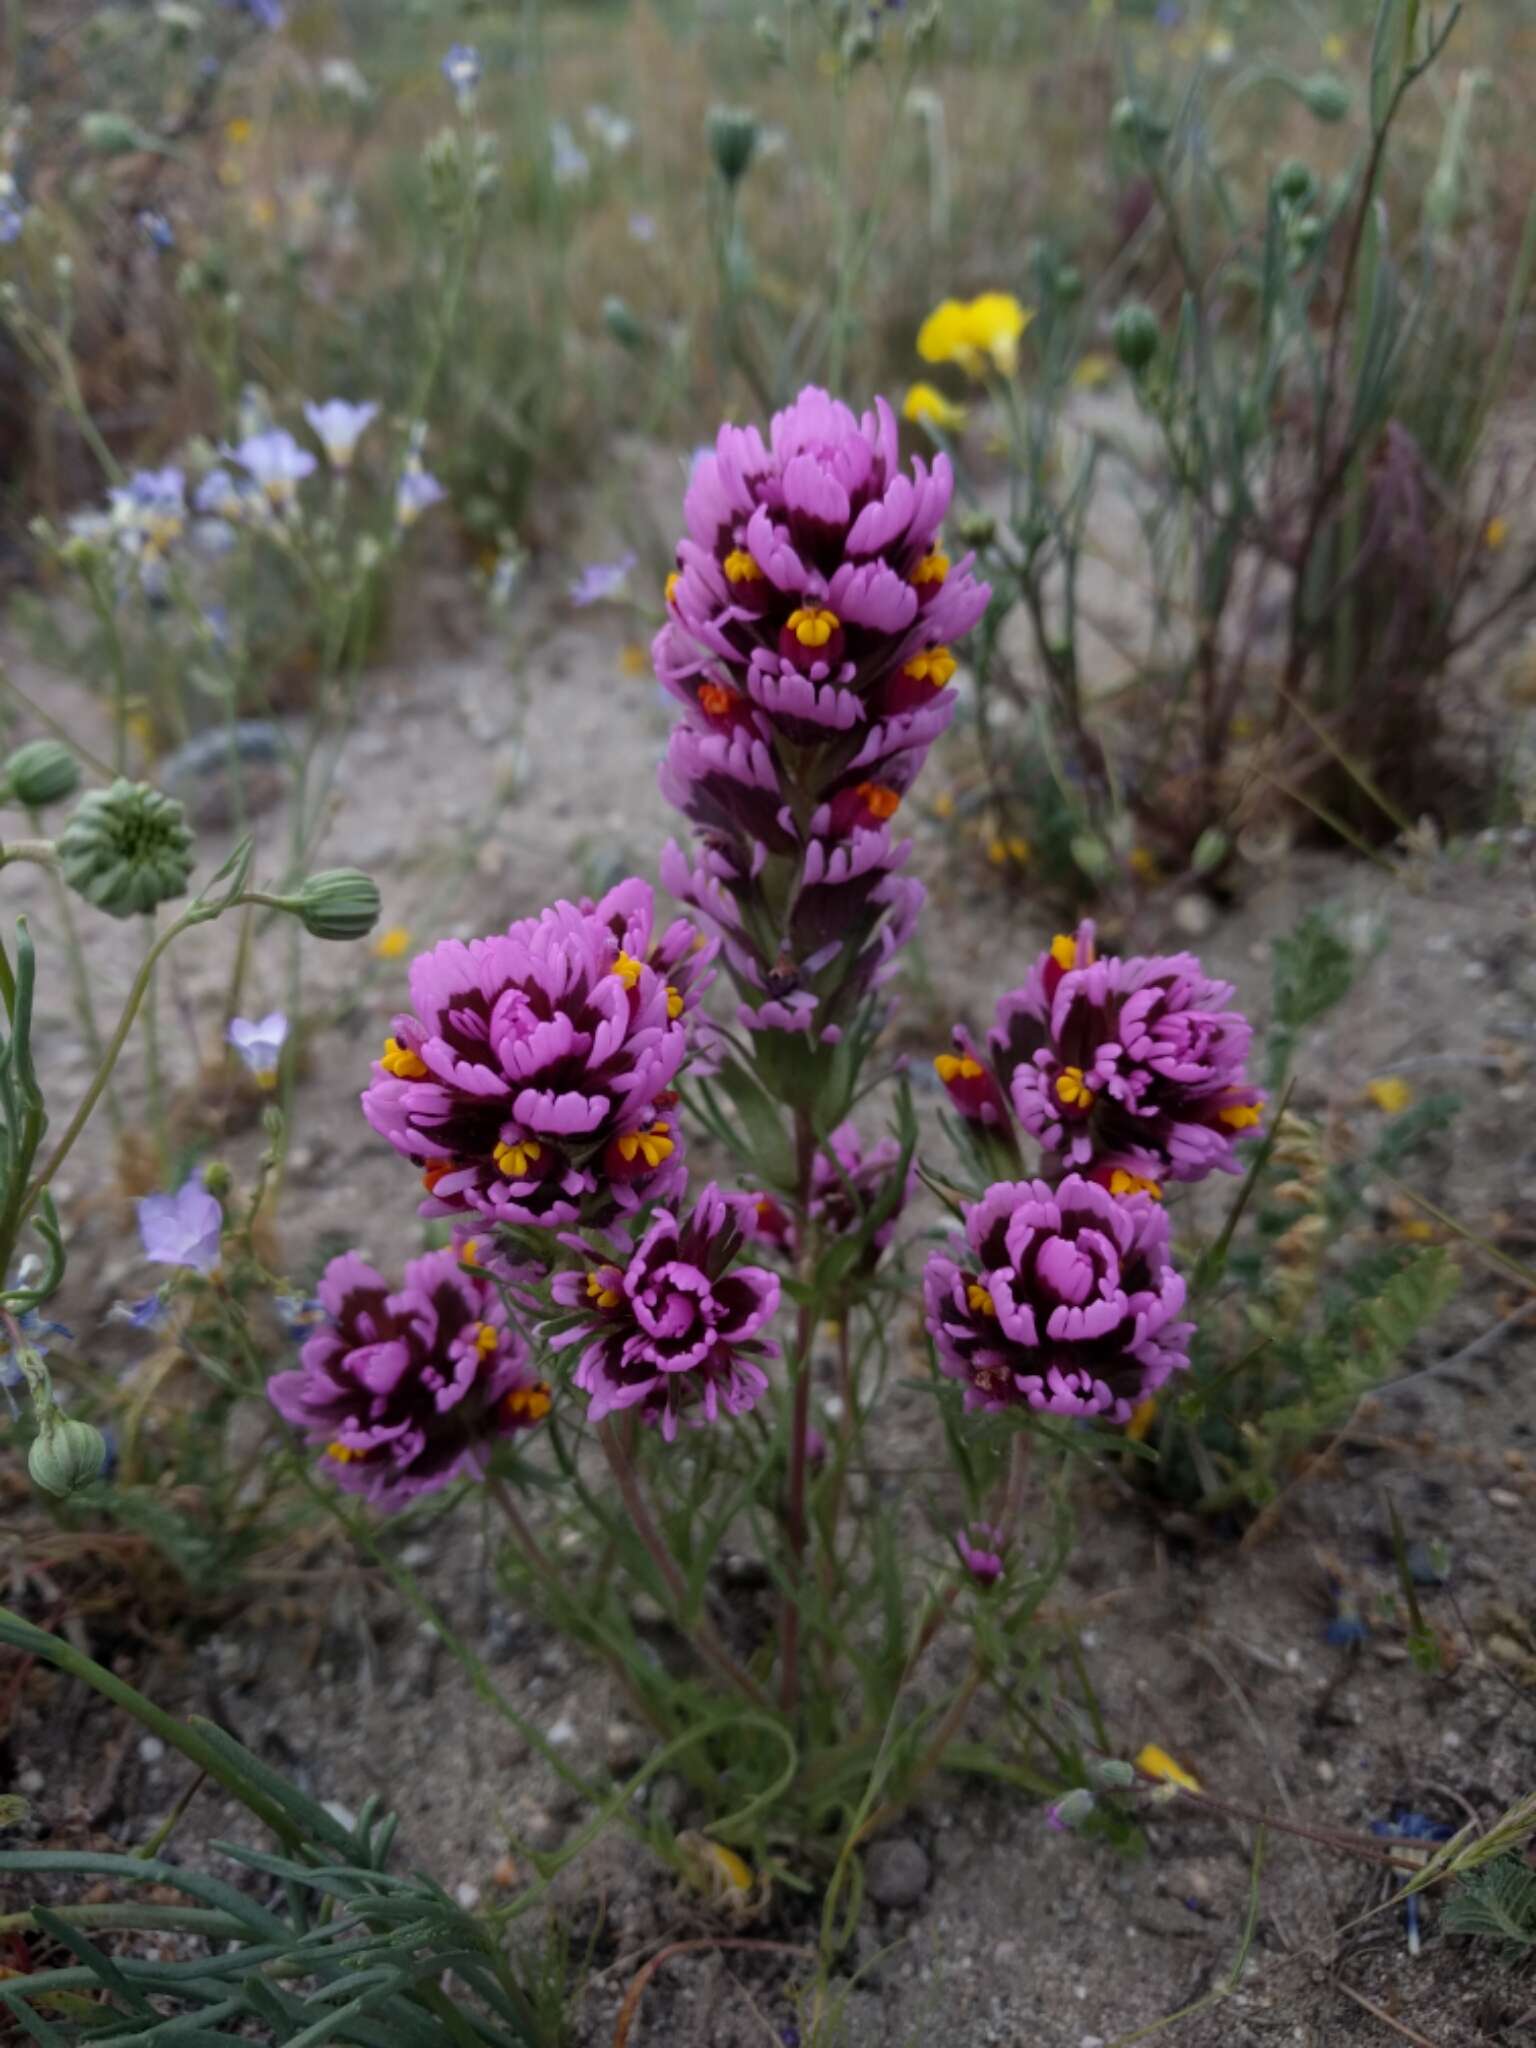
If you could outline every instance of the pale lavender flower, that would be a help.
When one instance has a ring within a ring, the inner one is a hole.
[[[572,186],[586,182],[590,175],[591,167],[589,158],[577,143],[567,123],[557,120],[550,124],[549,135],[552,175],[557,185]]]
[[[319,404],[308,402],[304,406],[305,417],[324,449],[328,460],[334,469],[344,471],[351,465],[359,440],[379,411],[378,404],[370,402],[354,404],[342,399],[331,399]]]
[[[219,1264],[223,1215],[220,1204],[195,1174],[174,1194],[156,1194],[141,1199],[137,1205],[137,1216],[144,1256],[149,1260],[208,1274]]]
[[[439,481],[423,468],[418,460],[413,459],[402,471],[397,487],[395,508],[397,525],[403,530],[410,528],[421,514],[446,497],[447,493]]]
[[[657,239],[658,226],[654,216],[644,210],[636,210],[630,214],[628,222],[628,231],[632,239],[642,245],[649,245]]]
[[[231,1019],[225,1035],[261,1086],[270,1087],[275,1084],[281,1052],[288,1035],[288,1019],[278,1010],[256,1021],[238,1017]]]
[[[136,217],[137,224],[147,240],[154,248],[163,253],[172,250],[175,245],[175,235],[170,223],[164,214],[154,209],[146,208],[140,210]]]
[[[245,470],[274,509],[285,510],[296,504],[298,485],[317,470],[316,458],[285,429],[274,428],[246,437],[234,448],[222,451]]]
[[[26,211],[12,200],[0,199],[0,246],[6,246],[14,243],[22,233],[25,223]]]
[[[569,596],[576,607],[585,607],[619,595],[636,564],[637,556],[632,550],[614,562],[589,564],[569,587]]]
[[[467,109],[472,105],[481,76],[481,62],[479,52],[474,46],[454,42],[442,59],[441,70],[461,109]]]

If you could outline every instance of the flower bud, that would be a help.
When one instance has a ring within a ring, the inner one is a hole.
[[[1337,123],[1346,119],[1352,107],[1352,95],[1348,84],[1336,74],[1321,71],[1299,82],[1298,90],[1303,102],[1317,120],[1327,123]]]
[[[67,1417],[53,1405],[44,1410],[39,1431],[29,1451],[28,1468],[35,1485],[62,1499],[98,1478],[106,1459],[106,1444],[100,1432],[92,1425]]]
[[[877,45],[874,31],[867,20],[861,20],[852,27],[843,38],[842,53],[844,64],[851,71],[874,55]]]
[[[1166,141],[1171,131],[1168,122],[1149,107],[1144,101],[1129,96],[1117,102],[1111,114],[1110,125],[1113,134],[1132,140],[1145,149],[1156,148]]]
[[[136,124],[120,113],[109,110],[94,110],[85,114],[80,121],[80,136],[87,149],[97,155],[112,156],[130,153],[145,147],[148,140]]]
[[[74,794],[79,786],[79,771],[73,755],[65,745],[53,740],[41,739],[27,743],[15,750],[4,764],[3,779],[7,791],[16,802],[29,811],[39,811]]]
[[[601,309],[602,322],[609,336],[626,349],[636,353],[644,348],[647,339],[646,330],[626,301],[615,293],[604,297]]]
[[[760,14],[753,22],[753,34],[762,52],[774,61],[783,61],[785,54],[785,46],[782,34],[771,18]]]
[[[1094,1775],[1103,1786],[1114,1789],[1128,1789],[1136,1783],[1136,1773],[1133,1765],[1127,1761],[1111,1758],[1097,1760],[1091,1767]]]
[[[727,185],[735,185],[744,176],[754,156],[759,138],[759,125],[755,114],[749,109],[715,106],[709,110],[706,119],[706,138],[716,166]]]
[[[962,514],[957,523],[959,537],[967,548],[979,549],[990,545],[996,536],[996,520],[992,515],[982,512],[967,512]]]
[[[1085,1787],[1078,1787],[1068,1792],[1051,1806],[1048,1817],[1050,1824],[1055,1831],[1072,1831],[1082,1826],[1094,1811],[1096,1804],[1093,1792]]]
[[[77,807],[56,842],[60,871],[66,883],[95,907],[119,918],[144,913],[185,892],[193,863],[193,836],[186,824],[183,805],[145,785],[119,778],[108,789],[89,792]]]
[[[1231,839],[1220,827],[1211,826],[1204,829],[1197,839],[1191,855],[1191,869],[1197,875],[1210,875],[1222,865],[1231,850]]]
[[[213,1159],[204,1168],[202,1174],[203,1184],[207,1191],[221,1202],[227,1200],[233,1189],[233,1175],[227,1163]]]
[[[1289,158],[1277,168],[1272,181],[1273,190],[1279,199],[1290,204],[1300,204],[1310,200],[1316,189],[1316,180],[1309,166],[1298,158]]]
[[[307,878],[297,898],[292,900],[307,932],[314,937],[331,941],[350,941],[366,936],[377,924],[382,904],[376,883],[357,869],[344,868],[319,872]]]
[[[1115,317],[1112,329],[1113,345],[1117,356],[1126,369],[1139,376],[1147,369],[1157,354],[1161,339],[1160,326],[1154,313],[1144,304],[1133,302],[1120,308]]]

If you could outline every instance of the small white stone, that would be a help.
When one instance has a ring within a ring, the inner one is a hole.
[[[1462,1737],[1458,1732],[1452,1729],[1448,1729],[1442,1732],[1441,1745],[1444,1749],[1457,1750],[1462,1747]]]
[[[322,1802],[323,1810],[339,1825],[350,1832],[356,1829],[357,1815],[341,1802],[336,1800],[327,1800]]]
[[[1523,1505],[1519,1495],[1505,1488],[1491,1488],[1487,1495],[1490,1504],[1505,1511],[1516,1511]]]
[[[481,1894],[479,1886],[469,1881],[463,1881],[456,1887],[455,1896],[460,1906],[466,1910],[473,1910],[480,1902]]]
[[[1293,1671],[1301,1669],[1303,1660],[1299,1649],[1293,1646],[1284,1651],[1284,1662],[1287,1669]]]
[[[567,1746],[576,1739],[577,1731],[575,1723],[569,1717],[562,1717],[549,1728],[547,1738],[552,1746]]]
[[[43,1791],[46,1782],[43,1772],[35,1768],[30,1768],[20,1773],[16,1781],[18,1792],[28,1796],[34,1796]]]
[[[152,1735],[144,1737],[138,1744],[137,1752],[141,1761],[147,1765],[153,1765],[159,1763],[165,1755],[165,1746],[162,1740]]]
[[[1315,1774],[1320,1784],[1326,1787],[1331,1786],[1336,1782],[1337,1773],[1334,1765],[1328,1759],[1320,1759],[1315,1766]]]

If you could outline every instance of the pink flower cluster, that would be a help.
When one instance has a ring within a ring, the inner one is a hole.
[[[804,1032],[831,1042],[911,930],[923,897],[920,885],[900,873],[911,843],[894,839],[891,823],[933,742],[952,717],[953,643],[977,624],[989,596],[966,559],[952,564],[939,537],[954,485],[947,456],[901,468],[895,417],[882,399],[863,417],[811,386],[773,420],[766,441],[756,427],[721,427],[714,452],[698,459],[684,504],[687,528],[667,590],[668,620],[652,647],[658,677],[685,708],[661,769],[662,793],[694,822],[699,843],[691,859],[673,843],[663,857],[663,882],[718,925],[749,1028]]]

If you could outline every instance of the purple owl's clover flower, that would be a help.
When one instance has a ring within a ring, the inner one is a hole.
[[[550,1411],[550,1390],[531,1372],[527,1344],[512,1326],[495,1282],[463,1268],[451,1248],[410,1261],[397,1291],[355,1251],[330,1261],[318,1292],[327,1320],[302,1346],[299,1368],[272,1376],[267,1392],[276,1410],[312,1444],[324,1446],[326,1468],[339,1486],[385,1509],[396,1509],[461,1477],[482,1477],[492,1443],[534,1427]]]
[[[709,981],[714,948],[683,918],[653,938],[653,893],[645,882],[630,878],[594,904],[562,902],[495,935],[466,943],[448,939],[411,963],[412,1010],[397,1016],[361,1105],[370,1124],[420,1170],[427,1195],[420,1212],[536,1228],[605,1223],[616,1213],[677,1195],[684,1182],[673,1086],[689,1046],[688,1017]]]
[[[964,1385],[966,1408],[994,1412],[1014,1408],[1126,1422],[1138,1404],[1187,1364],[1192,1325],[1176,1320],[1185,1300],[1185,1282],[1171,1264],[1167,1215],[1148,1194],[1122,1196],[1072,1173],[1054,1188],[1044,1181],[998,1182],[965,1211],[964,1235],[929,1259],[923,1279],[926,1315],[942,1374]]]
[[[965,560],[953,565],[939,542],[954,483],[947,456],[901,469],[895,417],[882,399],[863,417],[811,386],[772,421],[767,441],[756,427],[722,426],[714,449],[696,459],[685,499],[686,530],[667,589],[668,622],[652,646],[658,678],[685,708],[660,773],[663,794],[694,823],[700,843],[691,860],[673,843],[663,856],[663,882],[718,926],[749,1029],[802,1033],[832,1043],[910,932],[923,896],[919,884],[900,875],[911,842],[895,840],[890,823],[953,709],[951,644],[977,623],[989,597]]]
[[[764,1364],[777,1357],[777,1346],[759,1335],[778,1307],[781,1280],[769,1270],[734,1263],[744,1242],[743,1213],[747,1198],[725,1194],[712,1184],[705,1189],[685,1221],[666,1208],[657,1210],[634,1248],[593,1246],[576,1237],[566,1241],[583,1261],[577,1269],[557,1274],[550,1286],[555,1304],[581,1318],[575,1325],[552,1331],[551,1348],[585,1345],[572,1379],[589,1397],[589,1417],[595,1422],[630,1407],[672,1442],[681,1423],[695,1428],[751,1410],[769,1386]]]

